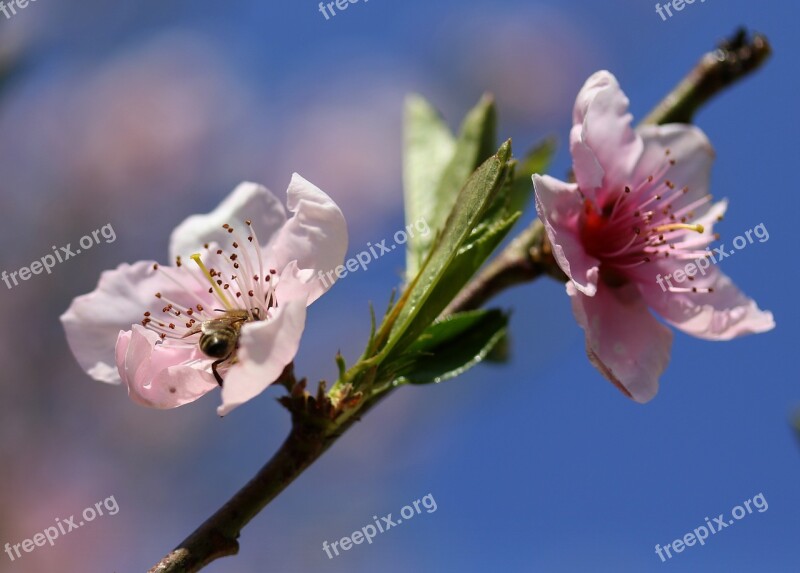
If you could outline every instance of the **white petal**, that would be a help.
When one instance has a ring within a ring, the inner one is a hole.
[[[231,242],[230,236],[222,226],[228,223],[243,235],[247,234],[245,221],[250,219],[257,234],[259,243],[263,245],[267,244],[284,224],[286,220],[285,210],[280,200],[262,185],[246,182],[239,185],[210,213],[203,215],[194,215],[189,217],[176,227],[171,236],[170,243],[170,257],[171,263],[178,256],[186,257],[201,250],[204,243],[215,243],[224,246]]]
[[[155,292],[172,293],[177,287],[168,280],[164,274],[153,270],[154,261],[141,261],[132,265],[122,264],[116,269],[102,272],[96,289],[92,292],[75,298],[68,309],[60,318],[65,329],[68,343],[80,366],[93,378],[99,381],[118,384],[120,380],[115,361],[115,345],[120,331],[130,330],[132,324],[140,322],[144,312],[154,306]],[[172,272],[172,269],[162,268],[163,272]]]
[[[277,268],[285,267],[291,260],[296,260],[300,269],[310,269],[314,271],[313,285],[309,302],[313,302],[331,286],[316,277],[318,271],[330,271],[342,264],[347,250],[348,238],[347,226],[342,212],[333,200],[321,190],[295,173],[287,191],[287,205],[290,211],[294,213],[270,244]]]
[[[257,396],[276,380],[296,355],[304,328],[306,315],[306,303],[300,299],[283,303],[279,302],[279,308],[268,320],[245,324],[240,335],[240,346],[237,353],[238,362],[228,370],[224,378],[222,393],[222,404],[217,411],[220,416],[224,416],[240,405]]]

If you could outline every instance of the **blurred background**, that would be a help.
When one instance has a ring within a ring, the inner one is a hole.
[[[165,257],[171,229],[190,213],[207,212],[242,179],[261,182],[282,196],[294,170],[322,187],[342,206],[351,230],[351,255],[402,228],[401,123],[404,94],[418,91],[439,107],[454,127],[485,90],[497,96],[502,137],[513,137],[518,154],[550,133],[562,142],[551,173],[562,177],[571,162],[565,146],[575,94],[589,74],[604,67],[616,73],[639,119],[718,41],[742,24],[768,35],[776,54],[762,71],[716,100],[696,118],[717,148],[713,193],[732,202],[720,231],[725,242],[763,222],[771,236],[721,263],[743,290],[776,315],[777,329],[767,334],[724,343],[701,342],[676,332],[673,357],[657,398],[643,407],[625,399],[590,366],[562,284],[544,280],[503,295],[495,304],[514,309],[510,364],[484,365],[445,385],[399,390],[358,425],[243,531],[240,554],[206,568],[211,572],[578,572],[661,571],[665,566],[653,551],[761,492],[770,506],[669,560],[671,571],[797,572],[800,495],[800,443],[790,423],[799,401],[796,335],[790,332],[800,313],[789,287],[797,282],[797,186],[787,168],[796,163],[797,9],[796,3],[696,2],[663,22],[649,1],[509,0],[364,0],[327,21],[314,0],[274,2],[144,1],[128,4],[81,0],[61,4],[41,0],[0,23],[0,246],[0,270],[13,271],[110,222],[118,240],[102,244],[10,290],[0,285],[0,544],[17,543],[113,494],[121,509],[12,562],[0,553],[0,571],[140,572],[148,569],[242,485],[280,444],[288,429],[288,415],[274,400],[282,391],[274,388],[222,420],[215,415],[218,394],[173,411],[153,411],[132,404],[123,388],[94,383],[80,370],[68,350],[58,318],[73,297],[93,289],[101,271],[125,261]],[[312,307],[296,370],[313,381],[334,376],[337,349],[351,361],[361,353],[369,327],[368,301],[382,308],[405,263],[399,250],[340,282]],[[430,492],[439,508],[330,560],[320,548]]]

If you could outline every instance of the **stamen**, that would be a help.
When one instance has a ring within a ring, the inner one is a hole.
[[[673,223],[669,224],[663,225],[653,228],[653,231],[658,232],[670,231],[674,230],[683,229],[693,231],[701,234],[705,231],[703,225],[697,224],[692,225],[683,223]]]
[[[234,306],[230,302],[227,297],[214,280],[209,271],[201,259],[200,254],[195,253],[190,257],[199,267],[226,308],[228,310],[233,310]]]

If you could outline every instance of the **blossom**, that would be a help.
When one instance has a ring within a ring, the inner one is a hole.
[[[575,103],[570,141],[575,182],[564,182],[545,175],[533,175],[537,210],[543,222],[556,259],[569,280],[566,287],[576,319],[585,332],[587,353],[591,362],[622,392],[642,404],[656,396],[658,381],[669,360],[673,332],[654,317],[649,308],[674,327],[695,337],[711,340],[727,340],[744,334],[765,332],[775,327],[771,312],[762,311],[715,266],[707,265],[708,246],[719,237],[713,231],[714,223],[722,219],[728,202],[713,203],[708,190],[714,151],[705,134],[695,126],[680,124],[632,128],[627,98],[612,75],[604,70],[588,78]],[[690,260],[705,268],[688,278],[688,286],[662,289],[656,279],[684,268]]]
[[[316,274],[342,264],[347,246],[347,227],[340,209],[325,193],[295,173],[287,191],[287,205],[293,216],[288,218],[282,203],[267,189],[254,183],[241,183],[211,214],[189,216],[171,234],[169,253],[175,264],[168,266],[145,260],[103,272],[95,291],[76,298],[61,318],[71,350],[82,368],[95,380],[126,385],[134,402],[156,408],[173,408],[193,401],[221,385],[222,404],[217,410],[221,416],[262,392],[280,376],[297,352],[305,323],[307,306],[328,290]]]

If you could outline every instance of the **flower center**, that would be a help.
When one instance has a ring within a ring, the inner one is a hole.
[[[230,250],[222,246],[204,244],[204,252],[189,256],[196,265],[184,266],[179,256],[174,267],[164,267],[154,264],[153,271],[161,273],[176,287],[168,298],[162,291],[154,294],[163,307],[146,311],[141,324],[160,335],[160,340],[173,346],[197,345],[207,357],[221,359],[233,359],[241,327],[247,322],[268,319],[272,308],[279,304],[276,297],[277,269],[265,269],[264,258],[254,230],[248,219],[246,241],[241,238],[229,223],[222,226],[232,238]],[[204,285],[208,285],[207,294],[203,293]]]
[[[612,286],[618,286],[630,280],[630,269],[656,261],[659,257],[692,260],[709,257],[708,245],[719,237],[707,232],[703,225],[691,222],[695,217],[695,210],[709,203],[713,197],[705,195],[696,200],[686,199],[690,188],[678,186],[665,176],[678,162],[668,157],[660,169],[633,187],[627,186],[617,193],[607,192],[599,206],[588,199],[584,199],[579,221],[580,240],[586,252],[601,262],[601,278]],[[710,289],[687,289],[696,292],[706,292]]]

